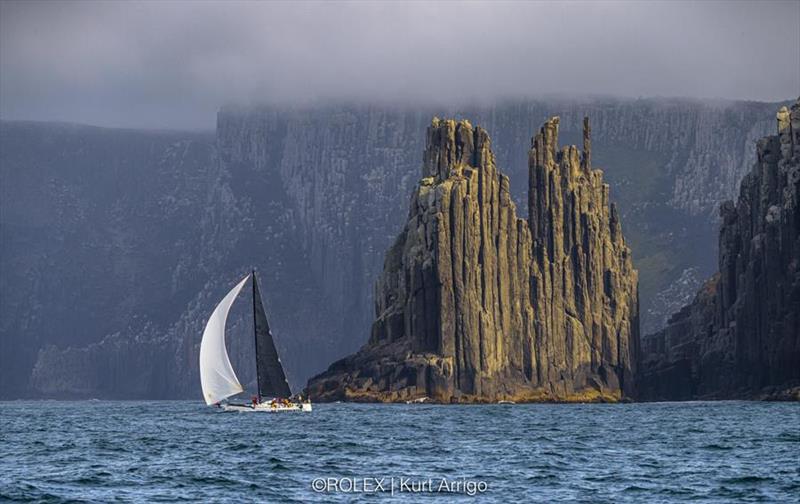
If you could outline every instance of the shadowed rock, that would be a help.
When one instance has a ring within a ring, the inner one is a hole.
[[[784,106],[777,114],[778,134],[761,139],[757,144],[757,161],[742,181],[737,204],[727,200],[720,208],[722,222],[719,237],[719,273],[709,280],[693,301],[670,319],[666,328],[646,338],[643,344],[643,372],[640,379],[641,397],[652,400],[669,399],[759,397],[800,400],[800,203],[800,99],[789,110]]]

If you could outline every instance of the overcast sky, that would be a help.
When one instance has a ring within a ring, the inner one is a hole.
[[[213,128],[217,109],[223,104],[261,102],[287,104],[339,100],[442,103],[558,94],[638,96],[677,96],[774,101],[795,98],[800,94],[800,0],[773,2],[651,2],[367,3],[270,3],[45,1],[20,3],[0,0],[0,116],[5,119],[61,120],[102,125],[163,128]]]

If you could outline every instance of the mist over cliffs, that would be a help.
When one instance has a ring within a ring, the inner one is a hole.
[[[584,148],[581,154],[575,146],[558,147],[559,118],[549,119],[534,138],[529,155],[528,220],[518,218],[509,190],[509,179],[498,170],[487,131],[463,121],[434,119],[428,131],[421,179],[411,198],[408,221],[386,256],[384,270],[376,286],[375,318],[369,343],[356,354],[338,362],[309,382],[308,394],[316,400],[361,400],[392,401],[428,398],[443,402],[618,399],[631,395],[638,352],[638,278],[620,228],[619,217],[600,170],[592,170],[589,119],[584,119]]]
[[[639,379],[641,396],[646,399],[747,398],[763,396],[800,399],[800,99],[790,109],[784,107],[777,113],[778,132],[757,142],[757,160],[742,181],[737,202],[727,201],[720,206],[721,224],[719,235],[719,271],[706,282],[692,302],[672,316],[666,328],[644,339],[642,374]],[[790,395],[785,391],[797,387]]]
[[[717,203],[735,195],[737,183],[755,159],[754,141],[773,130],[775,104],[735,102],[711,103],[688,100],[516,100],[492,106],[439,110],[433,108],[336,105],[300,109],[226,108],[220,111],[216,133],[146,132],[42,123],[0,122],[1,218],[0,264],[4,291],[0,304],[0,396],[199,397],[196,357],[203,321],[238,276],[255,267],[259,270],[265,302],[289,378],[296,389],[334,360],[358,349],[368,338],[373,317],[373,284],[383,268],[383,257],[407,218],[408,199],[418,179],[426,127],[434,115],[464,117],[492,132],[492,150],[509,178],[509,191],[521,215],[527,215],[528,152],[531,136],[549,116],[560,115],[560,141],[580,144],[583,115],[592,116],[594,165],[605,167],[640,277],[641,316],[645,332],[652,332],[692,297],[700,283],[716,270]],[[243,382],[254,379],[249,339],[245,311],[234,306],[229,323],[231,356]]]

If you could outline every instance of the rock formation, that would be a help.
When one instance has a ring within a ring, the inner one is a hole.
[[[665,329],[644,339],[642,372],[640,383],[641,398],[649,399],[731,398],[738,397],[793,397],[800,400],[800,388],[789,390],[800,385],[800,201],[800,99],[789,110],[784,106],[777,114],[778,134],[761,139],[757,144],[757,161],[742,181],[737,204],[727,200],[720,208],[722,222],[719,237],[719,272],[706,283],[692,303],[673,316]]]
[[[0,397],[198,398],[197,352],[205,318],[238,275],[255,267],[268,284],[263,293],[290,382],[298,389],[332,361],[359,349],[374,319],[372,287],[383,266],[384,254],[406,222],[408,199],[419,178],[420,153],[425,149],[425,130],[434,114],[467,117],[491,131],[496,164],[504,169],[520,216],[526,216],[529,136],[550,116],[560,114],[559,135],[563,143],[580,143],[583,115],[592,117],[592,163],[605,167],[639,274],[642,328],[649,334],[663,326],[669,316],[691,300],[702,281],[716,271],[716,207],[737,193],[738,183],[755,161],[755,141],[774,130],[774,112],[783,104],[665,99],[572,99],[512,100],[497,104],[449,108],[347,104],[300,107],[226,107],[219,112],[216,133],[156,132],[0,120],[0,337]],[[240,379],[246,382],[252,362],[246,308],[238,317],[236,305],[231,315],[230,354]],[[129,359],[131,353],[153,356],[149,359]]]
[[[584,153],[573,146],[558,148],[558,117],[548,120],[533,140],[529,156],[529,219],[519,218],[509,191],[509,179],[498,171],[487,132],[466,122],[434,119],[428,130],[422,177],[411,198],[408,223],[386,255],[384,271],[375,288],[376,318],[369,341],[358,353],[337,362],[309,382],[308,393],[317,400],[395,401],[426,397],[443,402],[513,400],[617,400],[632,393],[638,342],[637,274],[622,235],[616,207],[609,202],[608,185],[603,183],[602,172],[591,168],[591,143],[588,119],[584,120]]]

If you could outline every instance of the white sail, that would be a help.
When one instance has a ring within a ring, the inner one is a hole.
[[[228,314],[232,304],[250,275],[248,275],[229,292],[216,307],[206,325],[201,342],[199,364],[200,368],[201,384],[205,401],[209,405],[217,403],[228,397],[244,391],[231,365],[225,346],[225,327]]]

